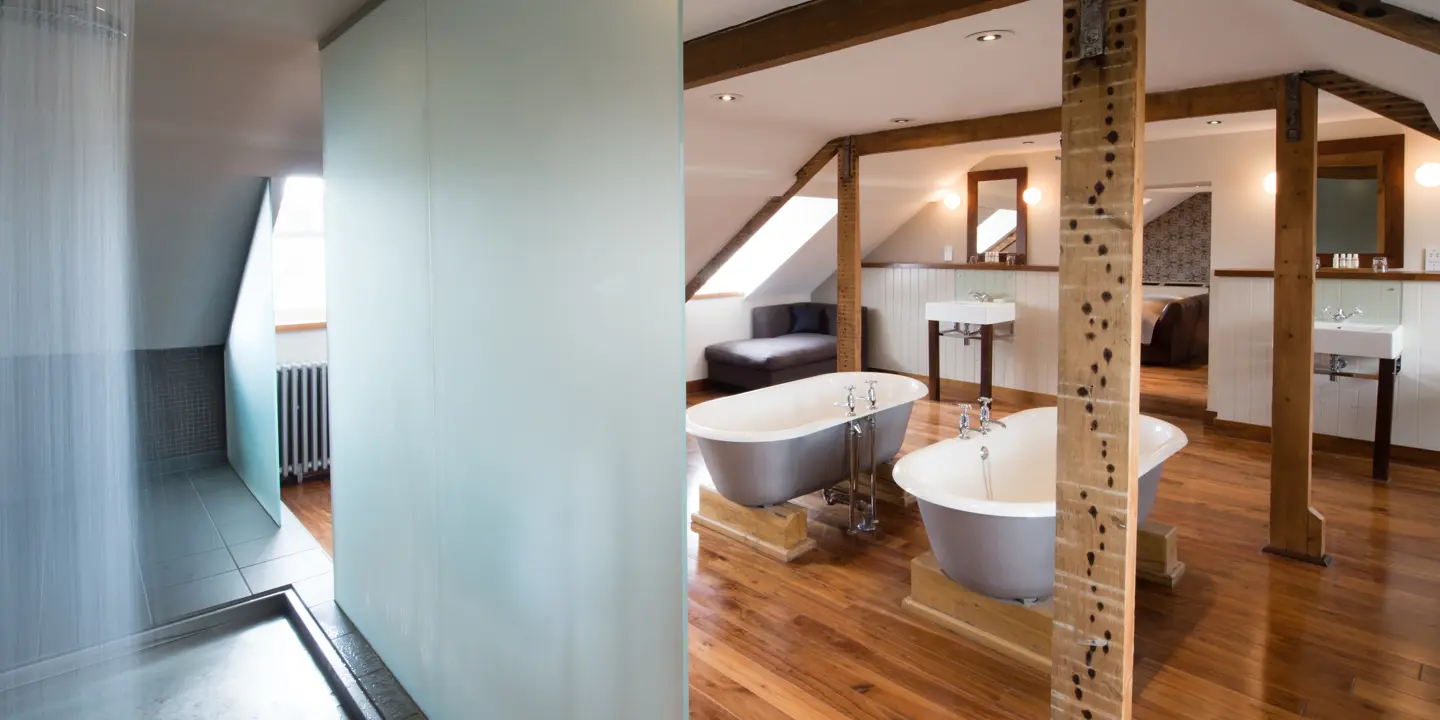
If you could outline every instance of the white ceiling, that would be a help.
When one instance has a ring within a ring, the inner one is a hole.
[[[687,271],[696,273],[767,198],[785,191],[795,170],[823,143],[837,136],[891,128],[890,118],[905,117],[924,123],[1057,106],[1060,102],[1061,0],[1032,0],[1014,6],[686,91]],[[1150,0],[1147,81],[1151,90],[1170,90],[1314,69],[1334,69],[1428,103],[1434,112],[1440,109],[1440,57],[1288,0]],[[880,244],[942,187],[990,155],[1058,148],[1058,135],[1035,137],[1036,146],[1020,146],[1021,139],[935,150],[866,157],[863,164],[862,247],[867,252]],[[804,294],[834,271],[833,226],[819,234],[759,290],[763,293]],[[1221,126],[1209,126],[1199,119],[1148,125],[1146,138],[1156,140],[1274,128],[1272,112],[1227,116]],[[1326,96],[1322,100],[1323,123],[1374,116],[1348,103]],[[981,45],[965,36],[988,29],[1008,29],[1017,34],[1001,42]],[[833,173],[813,181],[806,194],[833,193]],[[1405,5],[1440,16],[1440,0],[1411,0]],[[716,92],[742,93],[742,102],[721,104],[711,98]]]
[[[790,6],[801,4],[807,0],[683,0],[683,38],[688,40],[748,21]]]

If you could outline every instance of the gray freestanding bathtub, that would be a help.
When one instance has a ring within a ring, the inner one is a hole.
[[[687,411],[687,432],[695,436],[717,492],[736,504],[754,507],[772,506],[832,486],[845,479],[846,424],[849,420],[876,415],[875,463],[883,463],[894,457],[901,448],[914,401],[928,394],[925,384],[903,376],[880,373],[833,373],[769,387],[696,405]],[[847,409],[836,405],[845,401],[848,386],[854,386],[856,399],[855,418],[847,417]],[[869,437],[861,441],[861,468],[870,470]],[[876,411],[870,411],[866,395],[870,380],[876,381]]]
[[[1054,576],[1057,409],[1040,407],[1003,418],[1007,428],[994,428],[987,437],[973,431],[969,438],[944,441],[907,455],[895,465],[895,482],[918,499],[924,524],[938,564],[949,578],[976,592],[1003,600],[1038,600],[1052,596]],[[1140,472],[1137,526],[1145,521],[1154,503],[1164,461],[1187,445],[1188,438],[1176,425],[1142,415],[1139,436]],[[982,447],[989,449],[989,459],[982,459]]]

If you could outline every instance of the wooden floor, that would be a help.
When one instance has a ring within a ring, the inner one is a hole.
[[[1326,569],[1263,555],[1267,518],[1268,445],[1209,436],[1199,421],[1178,419],[1192,445],[1167,463],[1153,519],[1178,526],[1187,573],[1174,591],[1142,586],[1137,614],[1137,718],[1440,718],[1440,471],[1399,467],[1388,487],[1368,480],[1366,461],[1336,456],[1317,456],[1315,503],[1328,520],[1334,566]],[[882,532],[876,540],[847,538],[842,532],[844,508],[827,508],[814,497],[801,500],[812,511],[810,530],[822,549],[788,566],[713,533],[691,534],[690,604],[691,714],[693,718],[1048,718],[1048,680],[1039,673],[906,615],[899,605],[908,592],[908,562],[929,547],[917,512],[882,507]],[[923,401],[915,406],[905,451],[952,436],[958,410]],[[692,492],[706,471],[692,439],[689,479]]]
[[[1137,718],[1243,719],[1247,718],[1440,719],[1440,471],[1398,466],[1388,487],[1367,479],[1368,460],[1317,455],[1315,504],[1328,520],[1334,567],[1324,569],[1262,554],[1267,524],[1268,445],[1207,435],[1199,420],[1175,420],[1191,437],[1191,446],[1167,463],[1153,518],[1179,527],[1186,575],[1174,591],[1142,586],[1137,614]],[[1039,718],[1048,716],[1048,680],[1037,672],[904,614],[899,603],[908,593],[910,559],[929,548],[918,513],[882,506],[882,532],[877,539],[852,539],[843,534],[844,507],[828,508],[813,497],[801,500],[811,511],[810,533],[821,549],[788,566],[713,533],[689,534],[689,629],[692,717],[737,720],[774,718]],[[310,482],[282,490],[284,501],[329,551],[331,544],[328,482]],[[958,410],[922,401],[916,405],[905,444],[906,452],[952,436]],[[689,441],[690,511],[698,506],[697,484],[706,472],[693,439]],[[1018,408],[1000,406],[997,416]]]
[[[330,484],[329,477],[291,485],[283,485],[281,491],[282,501],[310,532],[332,558],[334,557],[333,542],[333,524],[331,511]]]
[[[1179,367],[1159,366],[1142,366],[1141,376],[1142,412],[1168,415],[1203,420],[1208,407],[1208,367],[1204,365]]]

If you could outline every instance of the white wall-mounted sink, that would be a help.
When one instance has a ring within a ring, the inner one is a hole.
[[[976,325],[991,325],[1015,321],[1016,315],[1014,301],[1004,300],[985,302],[971,300],[932,302],[926,304],[925,320]]]
[[[1321,354],[1329,354],[1341,356],[1392,359],[1399,358],[1403,348],[1403,327],[1396,325],[1328,321],[1315,321],[1314,340],[1314,352]]]

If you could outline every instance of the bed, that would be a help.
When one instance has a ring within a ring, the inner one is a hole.
[[[1208,357],[1209,295],[1207,286],[1186,284],[1147,284],[1143,288],[1141,335],[1142,346],[1141,359],[1143,365],[1175,366],[1207,363]]]

